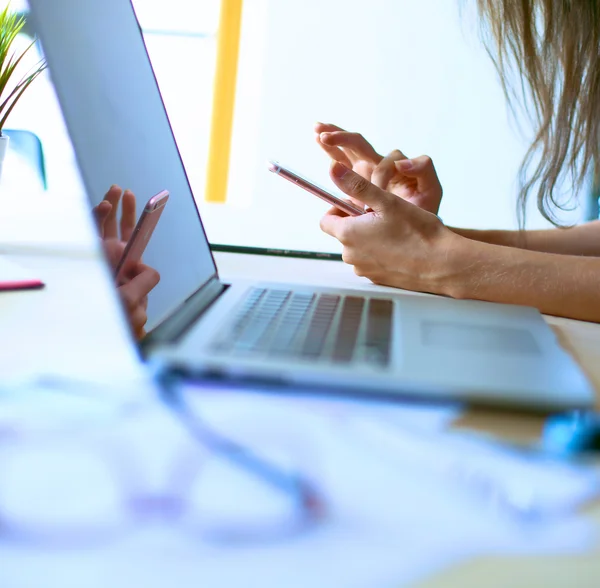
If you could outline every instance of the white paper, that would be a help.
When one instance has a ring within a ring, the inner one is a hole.
[[[379,429],[373,414],[374,406],[337,402],[221,391],[196,393],[194,405],[209,426],[273,458],[292,449],[293,465],[316,481],[329,506],[325,520],[311,532],[273,543],[226,544],[213,541],[186,530],[186,520],[152,520],[130,528],[108,543],[69,549],[0,541],[0,578],[3,588],[36,588],[52,578],[52,584],[64,587],[162,588],[167,585],[180,588],[246,586],[288,588],[402,586],[439,572],[468,558],[489,554],[579,553],[589,548],[594,540],[592,525],[565,510],[553,517],[522,517],[491,507],[468,482],[452,477],[445,467],[445,454],[454,463],[462,453],[467,464],[493,459],[498,463],[488,471],[499,480],[516,473],[537,489],[539,481],[556,481],[554,469],[530,468],[521,461],[473,440],[461,441],[461,448],[445,453],[437,445],[452,439],[439,431],[454,409],[432,407],[429,426],[423,409],[413,438],[393,440],[397,432],[384,422]],[[124,460],[128,455],[141,487],[154,492],[168,488],[173,465],[181,455],[200,456],[193,441],[174,418],[158,406],[105,433]],[[215,488],[216,494],[230,495],[251,509],[258,507],[240,485]],[[103,490],[89,480],[75,477],[68,488],[90,498]],[[570,479],[587,470],[569,469],[560,472],[568,478],[557,493],[563,498],[571,494]],[[64,447],[85,448],[85,442],[74,437]],[[435,452],[425,443],[415,442],[422,435],[435,441]],[[404,408],[388,407],[400,423]],[[408,423],[414,408],[408,408],[405,415]]]
[[[423,435],[415,427],[391,428],[385,423],[360,418],[355,420],[352,426],[357,435],[367,439],[383,458],[396,463],[396,467],[411,465],[438,474],[448,481],[462,487],[477,500],[487,503],[489,507],[518,518],[541,519],[573,513],[578,507],[600,494],[600,474],[598,470],[586,465],[577,464],[533,450],[511,448],[496,442],[468,433],[439,433]]]

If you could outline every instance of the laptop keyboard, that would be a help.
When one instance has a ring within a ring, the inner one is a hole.
[[[388,299],[371,299],[359,296],[347,296],[301,292],[279,289],[253,288],[237,309],[232,320],[213,343],[212,349],[220,353],[273,357],[314,361],[324,360],[338,364],[360,361],[379,366],[389,365],[392,329],[393,301]]]

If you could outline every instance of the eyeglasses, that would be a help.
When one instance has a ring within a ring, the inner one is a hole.
[[[312,468],[305,458],[303,465],[298,464],[299,452],[303,451],[308,439],[304,438],[299,446],[297,438],[290,437],[290,432],[285,422],[281,423],[279,429],[269,443],[270,447],[282,448],[282,441],[295,442],[296,448],[291,443],[287,446],[283,460],[275,455],[270,460],[251,449],[249,444],[243,444],[221,433],[207,423],[201,415],[201,397],[196,389],[191,391],[196,402],[190,402],[190,387],[167,381],[163,380],[163,396],[168,406],[173,410],[187,430],[199,444],[217,456],[288,498],[295,506],[296,517],[285,534],[291,535],[311,527],[325,516],[326,512],[325,500],[316,483],[308,475],[300,472]],[[252,437],[256,441],[258,428],[254,421]],[[295,452],[295,460],[289,462],[289,457]],[[266,430],[273,429],[272,420]],[[282,425],[287,429],[283,435]],[[307,437],[304,431],[301,437]]]
[[[171,383],[164,391],[164,399],[172,411],[172,416],[158,405],[121,416],[85,430],[49,432],[13,429],[3,435],[0,426],[0,536],[13,541],[54,546],[92,544],[116,540],[143,527],[155,524],[168,525],[204,540],[227,542],[263,542],[288,540],[310,530],[326,517],[325,500],[312,475],[318,465],[318,453],[311,443],[310,432],[287,426],[281,413],[239,414],[220,403],[218,409],[205,416],[202,392]]]

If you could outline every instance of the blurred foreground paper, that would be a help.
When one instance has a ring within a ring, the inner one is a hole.
[[[372,432],[373,422],[366,429],[356,425],[362,417],[360,404],[279,397],[275,395],[241,394],[221,390],[217,393],[197,392],[195,406],[208,424],[246,443],[271,441],[274,454],[282,447],[298,446],[303,467],[308,467],[328,500],[328,514],[320,526],[287,540],[232,545],[208,540],[183,531],[186,520],[170,524],[157,520],[151,524],[134,527],[118,539],[102,546],[73,549],[51,549],[7,542],[0,547],[0,571],[3,587],[38,587],[51,578],[53,585],[64,587],[163,588],[167,585],[180,588],[252,586],[286,588],[403,586],[470,558],[487,554],[534,554],[581,553],[593,546],[593,525],[568,512],[559,517],[520,517],[491,507],[463,485],[434,464],[436,456],[417,451],[412,444],[390,446],[387,455]],[[157,472],[164,460],[182,444],[182,432],[170,416],[157,411],[136,420],[128,430],[129,442],[141,451],[137,466]],[[435,435],[453,409],[432,409],[429,429],[424,412],[420,417],[419,431]],[[241,508],[254,497],[233,485],[212,489],[219,494],[233,494]],[[388,406],[400,422],[404,408]]]

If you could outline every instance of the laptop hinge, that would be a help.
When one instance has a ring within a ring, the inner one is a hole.
[[[190,296],[177,310],[145,337],[141,343],[142,351],[145,355],[154,347],[177,341],[196,321],[228,287],[215,276],[200,289]]]

